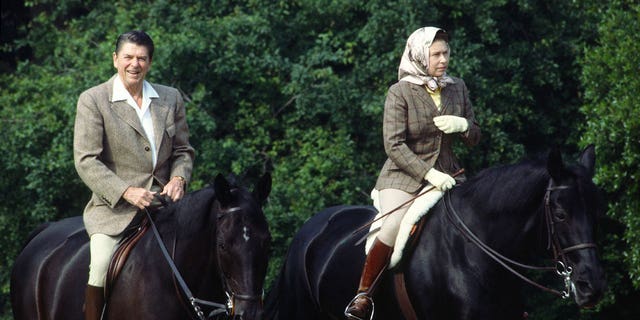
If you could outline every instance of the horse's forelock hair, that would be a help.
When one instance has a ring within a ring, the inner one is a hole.
[[[594,210],[592,211],[595,216],[593,218],[598,218],[606,211],[605,206],[606,206],[605,199],[593,181],[591,176],[587,169],[580,165],[573,165],[568,168],[575,180],[580,193],[587,203],[587,206],[592,206]]]
[[[260,204],[256,200],[251,192],[245,188],[239,187],[235,189],[235,193],[239,194],[240,198],[238,200],[239,203],[246,205],[250,204],[255,207],[249,208],[252,212],[256,210],[261,210]],[[244,217],[250,221],[255,221],[255,219],[260,219],[266,221],[266,219],[263,215],[253,214],[246,214]]]

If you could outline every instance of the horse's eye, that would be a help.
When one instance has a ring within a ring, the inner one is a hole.
[[[555,215],[555,220],[559,222],[563,222],[566,220],[567,216],[566,212],[564,210],[560,209],[561,210],[556,210]]]

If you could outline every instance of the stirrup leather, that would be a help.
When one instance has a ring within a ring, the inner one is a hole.
[[[367,292],[360,292],[351,300],[347,306],[344,311],[344,315],[349,319],[356,320],[372,320],[375,312],[375,304],[372,298],[368,296]],[[348,310],[354,303],[357,299],[362,297],[368,300],[371,306],[371,313],[369,317],[369,319],[364,319],[357,316],[351,314]]]

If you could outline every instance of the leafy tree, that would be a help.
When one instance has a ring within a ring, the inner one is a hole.
[[[29,231],[42,222],[79,214],[90,194],[73,169],[71,142],[76,100],[81,91],[108,79],[113,73],[111,55],[116,35],[131,29],[145,29],[158,45],[148,80],[177,87],[185,96],[192,143],[197,151],[192,190],[206,186],[218,172],[242,176],[249,184],[267,169],[273,172],[274,186],[266,211],[274,241],[268,282],[275,277],[293,234],[311,214],[333,204],[369,204],[368,195],[385,157],[381,143],[381,121],[386,88],[396,80],[397,67],[407,36],[415,29],[428,24],[444,27],[452,36],[452,58],[449,74],[465,79],[484,135],[479,148],[459,148],[458,152],[470,175],[479,169],[541,152],[553,145],[563,146],[568,153],[575,153],[580,145],[594,140],[598,146],[599,162],[612,164],[598,172],[598,183],[610,184],[613,202],[612,227],[620,220],[628,226],[623,239],[635,244],[638,220],[631,214],[638,204],[629,200],[638,190],[622,187],[637,177],[630,174],[638,154],[634,140],[612,124],[619,116],[629,128],[634,128],[631,117],[622,118],[623,105],[630,110],[634,97],[622,94],[625,88],[634,88],[635,80],[603,68],[612,66],[599,60],[617,51],[618,40],[626,50],[610,57],[625,61],[625,70],[635,71],[631,53],[636,44],[622,31],[616,31],[617,38],[598,43],[601,53],[579,60],[584,50],[591,48],[598,32],[592,27],[603,17],[612,31],[618,18],[631,28],[637,25],[637,5],[631,14],[598,9],[596,2],[490,0],[453,2],[405,0],[382,1],[314,0],[181,1],[179,7],[167,0],[149,2],[119,1],[36,0],[27,2],[31,20],[14,33],[15,42],[4,44],[2,53],[15,53],[15,72],[0,72],[0,125],[6,135],[0,144],[2,175],[0,179],[0,240],[5,251],[0,272],[0,304],[8,311],[9,271],[14,259]],[[625,288],[608,307],[632,297],[635,291],[624,284],[625,268],[618,267],[623,259],[637,278],[637,248],[631,247],[626,258],[612,250],[604,257],[616,278],[611,289]],[[547,310],[532,308],[532,318],[553,318],[556,313],[568,318],[597,318],[599,310],[581,313],[560,303]],[[610,118],[591,108],[602,105],[617,106]],[[580,115],[581,79],[585,83],[587,104]],[[607,241],[612,248],[624,248],[622,241],[614,236]],[[585,139],[579,143],[578,128],[586,117]],[[612,159],[623,153],[625,165],[613,165]],[[606,81],[617,86],[605,86],[594,80],[617,76]],[[612,130],[608,141],[595,134]],[[618,8],[633,7],[626,2],[617,0]],[[537,294],[545,306],[551,303]],[[615,144],[627,140],[625,147]]]
[[[636,93],[640,90],[640,81],[636,75],[640,64],[638,36],[640,29],[640,5],[633,1],[614,1],[606,8],[595,7],[600,13],[601,21],[598,25],[598,45],[587,49],[583,61],[584,66],[582,80],[585,88],[584,99],[585,103],[581,109],[587,120],[583,128],[582,144],[592,143],[596,145],[599,165],[595,178],[597,182],[608,195],[608,215],[614,225],[606,235],[606,244],[603,257],[610,268],[607,273],[610,285],[613,289],[608,297],[612,302],[626,301],[640,298],[640,248],[640,188],[638,181],[640,174],[640,120],[637,116],[640,112],[640,99]],[[625,310],[621,308],[613,311],[618,318],[637,318],[640,312],[633,308]]]

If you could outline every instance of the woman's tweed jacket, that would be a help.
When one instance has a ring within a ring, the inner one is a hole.
[[[429,169],[434,168],[445,173],[452,174],[458,171],[461,167],[452,150],[453,138],[460,138],[466,145],[471,146],[478,143],[481,135],[479,126],[475,118],[468,95],[468,90],[462,79],[452,77],[455,83],[448,85],[441,90],[441,111],[437,110],[436,105],[424,86],[417,85],[406,81],[400,81],[391,86],[388,92],[384,108],[383,131],[384,148],[388,157],[379,175],[375,188],[379,190],[388,188],[399,189],[409,193],[414,193],[427,183],[424,178]],[[452,115],[466,118],[469,124],[467,131],[463,133],[445,134],[434,125],[433,118],[442,115]]]

